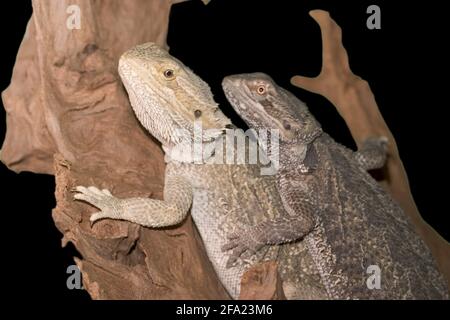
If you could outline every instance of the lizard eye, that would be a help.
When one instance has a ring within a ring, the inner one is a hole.
[[[169,79],[173,79],[174,77],[174,71],[172,69],[168,69],[164,71],[164,74],[165,78]]]
[[[257,89],[257,93],[261,95],[265,94],[266,92],[266,88],[263,86],[259,86]]]
[[[194,113],[195,118],[199,118],[202,114],[202,111],[200,110],[195,110]]]

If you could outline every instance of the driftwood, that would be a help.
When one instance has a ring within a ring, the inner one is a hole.
[[[282,286],[282,282],[277,271],[277,265],[275,261],[268,261],[255,265],[244,273],[241,280],[241,289],[239,299],[242,300],[285,300],[286,298]]]
[[[2,96],[7,113],[7,132],[0,159],[14,172],[28,171],[55,175],[57,207],[52,212],[57,227],[63,234],[63,246],[71,240],[83,258],[75,260],[83,274],[83,285],[93,299],[225,299],[229,297],[218,280],[206,255],[199,235],[190,217],[182,225],[162,230],[155,230],[120,221],[103,220],[90,227],[89,216],[96,210],[82,203],[73,201],[72,188],[77,185],[93,185],[111,190],[118,197],[147,196],[162,198],[164,167],[163,154],[158,144],[139,124],[133,114],[117,72],[117,63],[119,55],[136,44],[153,41],[165,46],[171,4],[181,1],[147,0],[119,0],[101,1],[79,0],[40,1],[34,0],[32,16],[18,54],[11,84]],[[358,80],[351,94],[358,98],[347,99],[344,94],[338,98],[328,96],[302,78],[295,78],[294,83],[312,91],[324,94],[335,104],[347,122],[358,142],[373,132],[391,136],[379,113],[367,84]],[[284,298],[275,264],[267,263],[249,270],[243,278],[241,298]],[[408,213],[416,210],[398,154],[393,144],[389,169],[398,178],[390,181],[390,190],[405,208]],[[80,10],[80,29],[67,29],[67,19],[74,12],[66,10],[72,5],[77,5]],[[372,131],[357,127],[364,121],[375,124]],[[436,242],[434,253],[442,246],[441,242]],[[433,232],[421,232],[425,239]]]

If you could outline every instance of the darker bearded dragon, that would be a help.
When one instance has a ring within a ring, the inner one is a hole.
[[[288,214],[273,220],[267,220],[259,225],[230,235],[232,241],[223,247],[224,251],[234,250],[234,260],[247,248],[254,252],[267,243],[305,242],[317,267],[330,298],[347,299],[448,299],[448,288],[433,259],[430,252],[418,235],[402,210],[366,171],[382,167],[385,161],[387,140],[381,136],[368,139],[362,149],[355,152],[337,143],[325,133],[304,104],[292,94],[279,86],[267,75],[260,73],[230,76],[225,78],[222,85],[229,102],[249,126],[256,130],[268,128],[278,130],[280,136],[279,147],[279,166],[277,176],[277,187]],[[268,143],[262,143],[270,157],[272,151]],[[373,271],[378,278],[367,276]],[[253,239],[250,249],[248,245],[249,238]]]

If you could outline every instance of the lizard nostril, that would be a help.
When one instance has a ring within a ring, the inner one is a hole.
[[[284,121],[283,126],[286,130],[290,130],[291,129],[291,125],[287,122],[285,122]]]
[[[197,119],[198,118],[202,115],[202,111],[200,110],[196,110],[194,111],[194,115]]]

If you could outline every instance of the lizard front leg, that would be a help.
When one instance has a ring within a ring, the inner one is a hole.
[[[256,252],[265,245],[274,245],[286,243],[301,239],[313,230],[315,226],[315,220],[313,215],[315,207],[308,198],[292,190],[283,190],[287,193],[280,192],[284,198],[285,206],[292,215],[285,214],[275,219],[265,221],[253,226],[244,227],[228,235],[229,242],[222,247],[222,251],[233,250],[227,262],[227,268],[232,267],[240,256],[246,251]]]
[[[163,227],[175,225],[184,220],[191,206],[193,197],[193,193],[191,185],[184,178],[175,176],[171,177],[166,177],[164,192],[164,200],[159,200],[144,198],[136,198],[120,199],[113,196],[107,189],[101,190],[94,187],[87,187],[80,186],[76,187],[77,194],[73,198],[84,201],[102,210],[90,216],[91,223],[103,218],[126,220],[147,227]]]
[[[370,170],[382,168],[385,165],[387,156],[387,147],[388,139],[385,137],[378,137],[376,138],[369,138],[365,140],[361,149],[354,153],[355,158],[360,165],[366,170]]]

